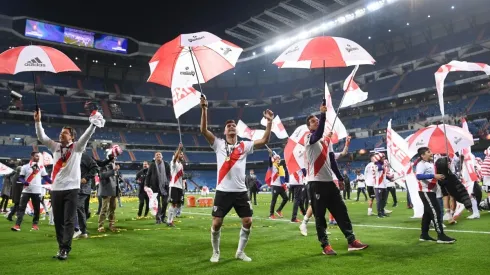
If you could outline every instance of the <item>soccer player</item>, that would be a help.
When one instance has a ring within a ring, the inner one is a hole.
[[[364,175],[361,173],[360,169],[357,169],[356,172],[357,176],[355,181],[357,185],[357,200],[355,201],[359,201],[359,198],[361,192],[364,196],[367,202],[366,187]]]
[[[216,154],[217,162],[217,185],[215,199],[212,214],[213,218],[211,230],[211,237],[213,250],[213,254],[210,260],[212,262],[218,262],[220,258],[220,242],[221,228],[224,218],[233,207],[242,221],[242,227],[240,231],[238,248],[235,257],[240,260],[247,261],[253,260],[245,254],[244,251],[249,238],[252,222],[252,215],[253,211],[251,202],[247,193],[247,187],[245,183],[245,172],[247,155],[253,153],[254,148],[259,148],[265,145],[269,140],[271,131],[272,121],[274,115],[271,110],[264,111],[263,115],[267,120],[267,126],[264,135],[261,139],[254,141],[237,141],[236,125],[233,120],[226,121],[224,131],[225,139],[217,138],[212,132],[207,129],[207,117],[208,101],[203,97],[201,97],[201,105],[202,111],[200,131],[214,150]]]
[[[332,165],[332,158],[329,152],[329,137],[322,139],[326,120],[326,114],[327,108],[323,103],[320,108],[320,119],[313,115],[309,115],[306,122],[308,129],[312,132],[305,137],[305,153],[307,165],[307,179],[309,183],[309,188],[313,213],[315,217],[317,235],[322,247],[322,253],[326,255],[336,255],[330,244],[326,233],[327,225],[325,217],[327,208],[334,217],[338,225],[348,242],[348,251],[362,250],[369,246],[356,239],[352,228],[352,224],[349,217],[346,206],[343,200],[338,187],[334,184],[334,173]]]
[[[19,208],[17,214],[17,219],[14,227],[11,227],[12,231],[20,231],[20,228],[23,218],[28,203],[31,199],[34,212],[32,230],[39,230],[38,225],[40,213],[40,202],[42,189],[41,182],[42,177],[46,182],[51,183],[51,181],[44,167],[38,163],[40,158],[39,156],[39,152],[32,152],[30,162],[22,166],[18,180],[24,184],[24,188],[20,200]]]
[[[366,165],[364,173],[365,177],[366,188],[368,192],[369,199],[368,204],[368,216],[369,216],[373,215],[372,211],[372,207],[375,196],[374,187],[377,181],[377,168],[376,163],[375,165],[376,160],[375,158],[376,154],[372,154],[370,158],[370,163]]]
[[[170,185],[170,201],[171,205],[168,211],[168,217],[167,226],[174,227],[173,219],[177,216],[177,209],[181,207],[184,202],[183,190],[184,188],[183,184],[184,168],[183,170],[184,155],[182,151],[183,146],[180,142],[179,146],[174,155],[172,161],[170,165],[171,176]]]
[[[346,139],[345,145],[343,151],[340,153],[335,153],[333,150],[333,146],[330,140],[333,134],[331,131],[326,138],[325,136],[324,142],[328,144],[330,152],[329,153],[329,157],[331,161],[331,167],[333,171],[334,175],[333,176],[334,182],[337,181],[336,186],[338,182],[339,183],[343,182],[343,178],[339,170],[337,165],[336,160],[337,159],[346,155],[347,155],[348,149],[350,142],[351,138],[349,135]],[[300,226],[300,231],[303,236],[307,236],[307,225],[310,219],[313,214],[311,203],[310,202],[306,213]],[[329,216],[329,220],[330,224],[335,225],[337,224],[334,218],[330,212]],[[307,199],[309,203],[312,199],[309,197],[308,186],[308,180],[306,185],[307,193]],[[328,232],[326,233],[330,235],[332,233]],[[340,194],[340,189],[339,192]]]
[[[54,164],[51,178],[53,182],[52,181],[51,201],[55,226],[57,240],[59,247],[57,255],[53,257],[62,260],[66,260],[71,249],[71,245],[74,232],[74,221],[76,214],[78,193],[80,186],[81,173],[80,164],[82,155],[90,138],[95,131],[96,127],[92,122],[85,132],[76,143],[76,132],[74,128],[68,126],[64,126],[59,136],[59,142],[52,141],[45,133],[41,123],[41,110],[34,111],[34,116],[37,138],[44,145],[53,153],[53,158]]]
[[[271,149],[268,149],[269,153],[269,166],[272,171],[271,180],[271,184],[272,198],[270,208],[270,212],[269,219],[274,219],[278,218],[273,214],[276,213],[278,217],[283,218],[282,210],[288,201],[288,196],[286,193],[287,186],[286,185],[286,174],[285,169],[280,163],[281,159],[279,155],[273,153]],[[279,208],[275,211],[274,211],[275,207],[278,196],[281,196],[282,200]]]
[[[418,181],[419,190],[419,194],[424,206],[424,213],[422,217],[420,241],[437,241],[429,236],[429,228],[432,221],[438,236],[437,243],[447,244],[454,243],[456,240],[445,235],[443,230],[442,221],[440,218],[441,209],[438,201],[436,197],[436,191],[438,187],[437,181],[446,178],[441,174],[435,174],[435,171],[433,161],[433,155],[428,147],[422,147],[418,149],[419,160],[416,161],[415,168],[416,177]]]

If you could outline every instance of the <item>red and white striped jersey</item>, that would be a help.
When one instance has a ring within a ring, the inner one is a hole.
[[[215,150],[218,170],[217,171],[217,186],[216,190],[226,192],[240,192],[248,190],[245,181],[246,159],[248,155],[253,153],[253,141],[240,141],[233,145],[229,144],[224,140],[219,138],[215,138],[214,144],[210,146]]]
[[[374,187],[376,185],[377,181],[377,167],[374,162],[370,162],[370,163],[366,165],[364,173],[365,178],[365,182],[366,186],[370,187]]]
[[[24,188],[22,192],[22,193],[26,193],[41,194],[42,192],[42,177],[48,175],[44,167],[42,166],[38,167],[36,171],[32,167],[35,163],[30,162],[27,164],[23,165],[21,169],[20,176],[24,176],[27,183],[28,181],[29,185],[29,186]]]
[[[481,172],[482,176],[490,177],[490,156],[486,156],[482,164],[481,165]]]
[[[312,136],[312,134],[308,134],[305,138],[305,152],[307,164],[307,182],[314,181],[330,182],[334,180],[334,174],[331,168],[330,158],[328,157],[329,149],[324,139],[319,139],[315,144],[310,144],[310,139]]]
[[[174,187],[177,188],[182,189],[184,188],[183,181],[184,172],[183,165],[181,162],[175,161],[171,161],[170,166],[171,177],[170,182],[170,187]]]
[[[437,190],[437,180],[434,178],[430,179],[422,180],[417,180],[418,182],[419,191],[426,192],[436,192]],[[423,160],[422,160],[416,165],[416,169],[415,171],[416,175],[425,174],[430,174],[434,175],[435,173],[435,168],[433,163],[427,162]]]

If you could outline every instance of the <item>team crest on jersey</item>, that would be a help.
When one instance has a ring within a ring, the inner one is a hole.
[[[239,153],[242,154],[243,154],[243,149],[240,147],[237,148]]]
[[[320,194],[315,194],[315,197],[318,201],[320,198]]]
[[[218,206],[213,206],[213,212],[216,212],[218,208]]]

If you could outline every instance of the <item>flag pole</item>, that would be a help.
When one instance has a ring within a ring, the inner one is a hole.
[[[197,71],[197,69],[194,59],[194,52],[193,52],[191,47],[189,47],[189,51],[191,56],[192,63],[194,68],[195,74],[196,72],[196,77],[200,91],[202,95],[203,97],[204,95],[199,78]]]
[[[180,121],[178,117],[177,119],[178,125],[178,129],[179,133],[180,143],[182,143],[182,136],[181,132]]]

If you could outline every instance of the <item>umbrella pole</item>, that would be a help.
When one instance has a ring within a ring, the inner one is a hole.
[[[191,47],[189,47],[189,50],[191,55],[191,59],[193,64],[194,70],[196,74],[196,77],[200,91],[203,96],[204,96],[204,95],[201,85],[197,72],[196,64],[195,63],[194,58],[194,54]]]
[[[179,133],[180,143],[182,143],[182,136],[181,132],[180,121],[178,117],[177,119],[178,125],[178,129]]]
[[[36,113],[39,109],[39,106],[37,96],[36,83],[36,79],[35,72],[32,72],[33,82],[34,87],[33,90],[34,88],[35,102],[36,105],[35,108]]]

